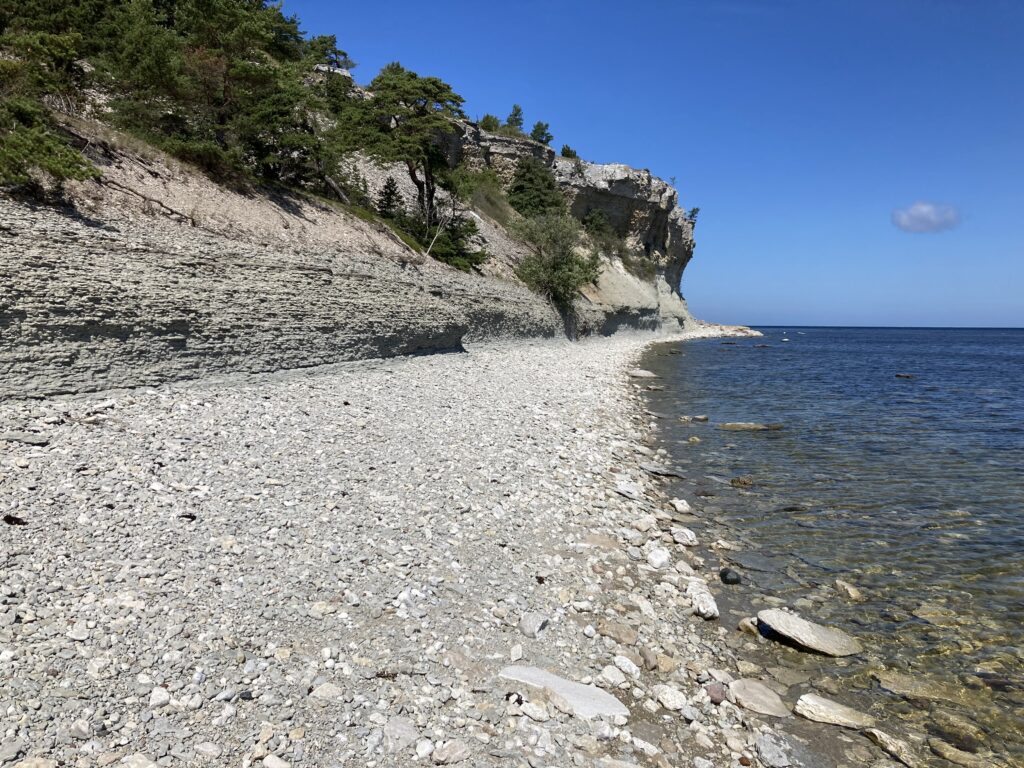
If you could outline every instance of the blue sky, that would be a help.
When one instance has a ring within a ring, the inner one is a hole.
[[[675,177],[683,206],[700,206],[696,255],[682,285],[694,313],[708,320],[754,324],[934,325],[1024,326],[1024,3],[1017,0],[618,0],[529,0],[512,3],[458,1],[345,3],[323,0],[285,0],[285,10],[298,15],[309,33],[333,33],[357,63],[356,80],[366,82],[389,60],[446,80],[464,97],[471,118],[490,112],[504,116],[514,102],[524,106],[527,122],[549,121],[557,147],[569,142],[587,160],[642,166],[665,178]]]

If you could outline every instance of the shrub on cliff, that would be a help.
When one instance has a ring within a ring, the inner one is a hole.
[[[497,131],[501,126],[501,121],[497,116],[490,114],[486,114],[480,119],[479,126],[482,130],[493,133]]]
[[[508,199],[513,208],[524,216],[531,217],[564,213],[566,209],[565,201],[550,170],[534,157],[524,157],[518,162],[515,173],[508,192]]]
[[[583,286],[596,281],[600,273],[600,263],[596,253],[584,254],[580,250],[581,232],[579,223],[570,216],[563,214],[548,214],[522,220],[514,226],[515,233],[531,246],[533,253],[522,262],[517,270],[520,277],[529,287],[547,297],[564,312],[571,311],[572,303]]]
[[[474,172],[460,165],[450,174],[448,182],[452,191],[460,199],[501,224],[506,225],[512,217],[512,209],[502,187],[500,179],[494,170],[488,167]]]
[[[578,159],[578,153],[572,147],[567,144],[563,144],[560,153],[562,157],[569,159]]]

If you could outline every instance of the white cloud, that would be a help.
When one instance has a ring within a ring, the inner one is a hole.
[[[955,228],[960,222],[960,215],[957,209],[952,205],[919,201],[906,207],[894,209],[892,213],[892,221],[894,225],[905,232],[914,233],[925,233],[938,232]]]

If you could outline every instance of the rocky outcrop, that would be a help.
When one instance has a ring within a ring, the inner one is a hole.
[[[462,349],[463,341],[516,337],[551,336],[562,333],[562,322],[552,308],[521,285],[449,270],[431,262],[416,264],[319,248],[261,247],[160,220],[104,222],[46,208],[35,208],[0,198],[0,398],[39,396],[143,385],[229,372],[261,372],[320,365],[350,360]]]
[[[581,220],[592,212],[601,212],[614,230],[639,254],[653,264],[655,275],[649,280],[641,280],[629,274],[617,260],[610,260],[597,285],[586,291],[578,310],[583,328],[597,333],[621,327],[654,328],[665,326],[675,329],[693,321],[681,292],[682,275],[694,252],[693,223],[679,204],[678,193],[670,184],[654,176],[647,170],[638,170],[622,164],[599,164],[556,156],[551,148],[528,139],[489,133],[469,123],[463,125],[449,152],[451,162],[493,169],[504,182],[509,183],[521,158],[533,157],[551,169],[566,197],[571,213]]]

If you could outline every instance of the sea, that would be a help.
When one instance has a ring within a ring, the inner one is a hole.
[[[693,502],[706,538],[722,543],[710,555],[742,575],[742,585],[722,588],[734,615],[784,603],[811,620],[842,628],[864,642],[865,654],[849,660],[801,659],[800,653],[763,642],[764,663],[806,667],[809,680],[792,691],[814,690],[878,716],[880,722],[1017,765],[1024,765],[1024,329],[764,327],[760,338],[704,340],[651,346],[639,366],[659,375],[644,392],[658,441],[684,476],[673,490]],[[725,422],[777,424],[779,429],[754,432],[722,430]],[[835,585],[840,579],[861,593],[856,600]]]

